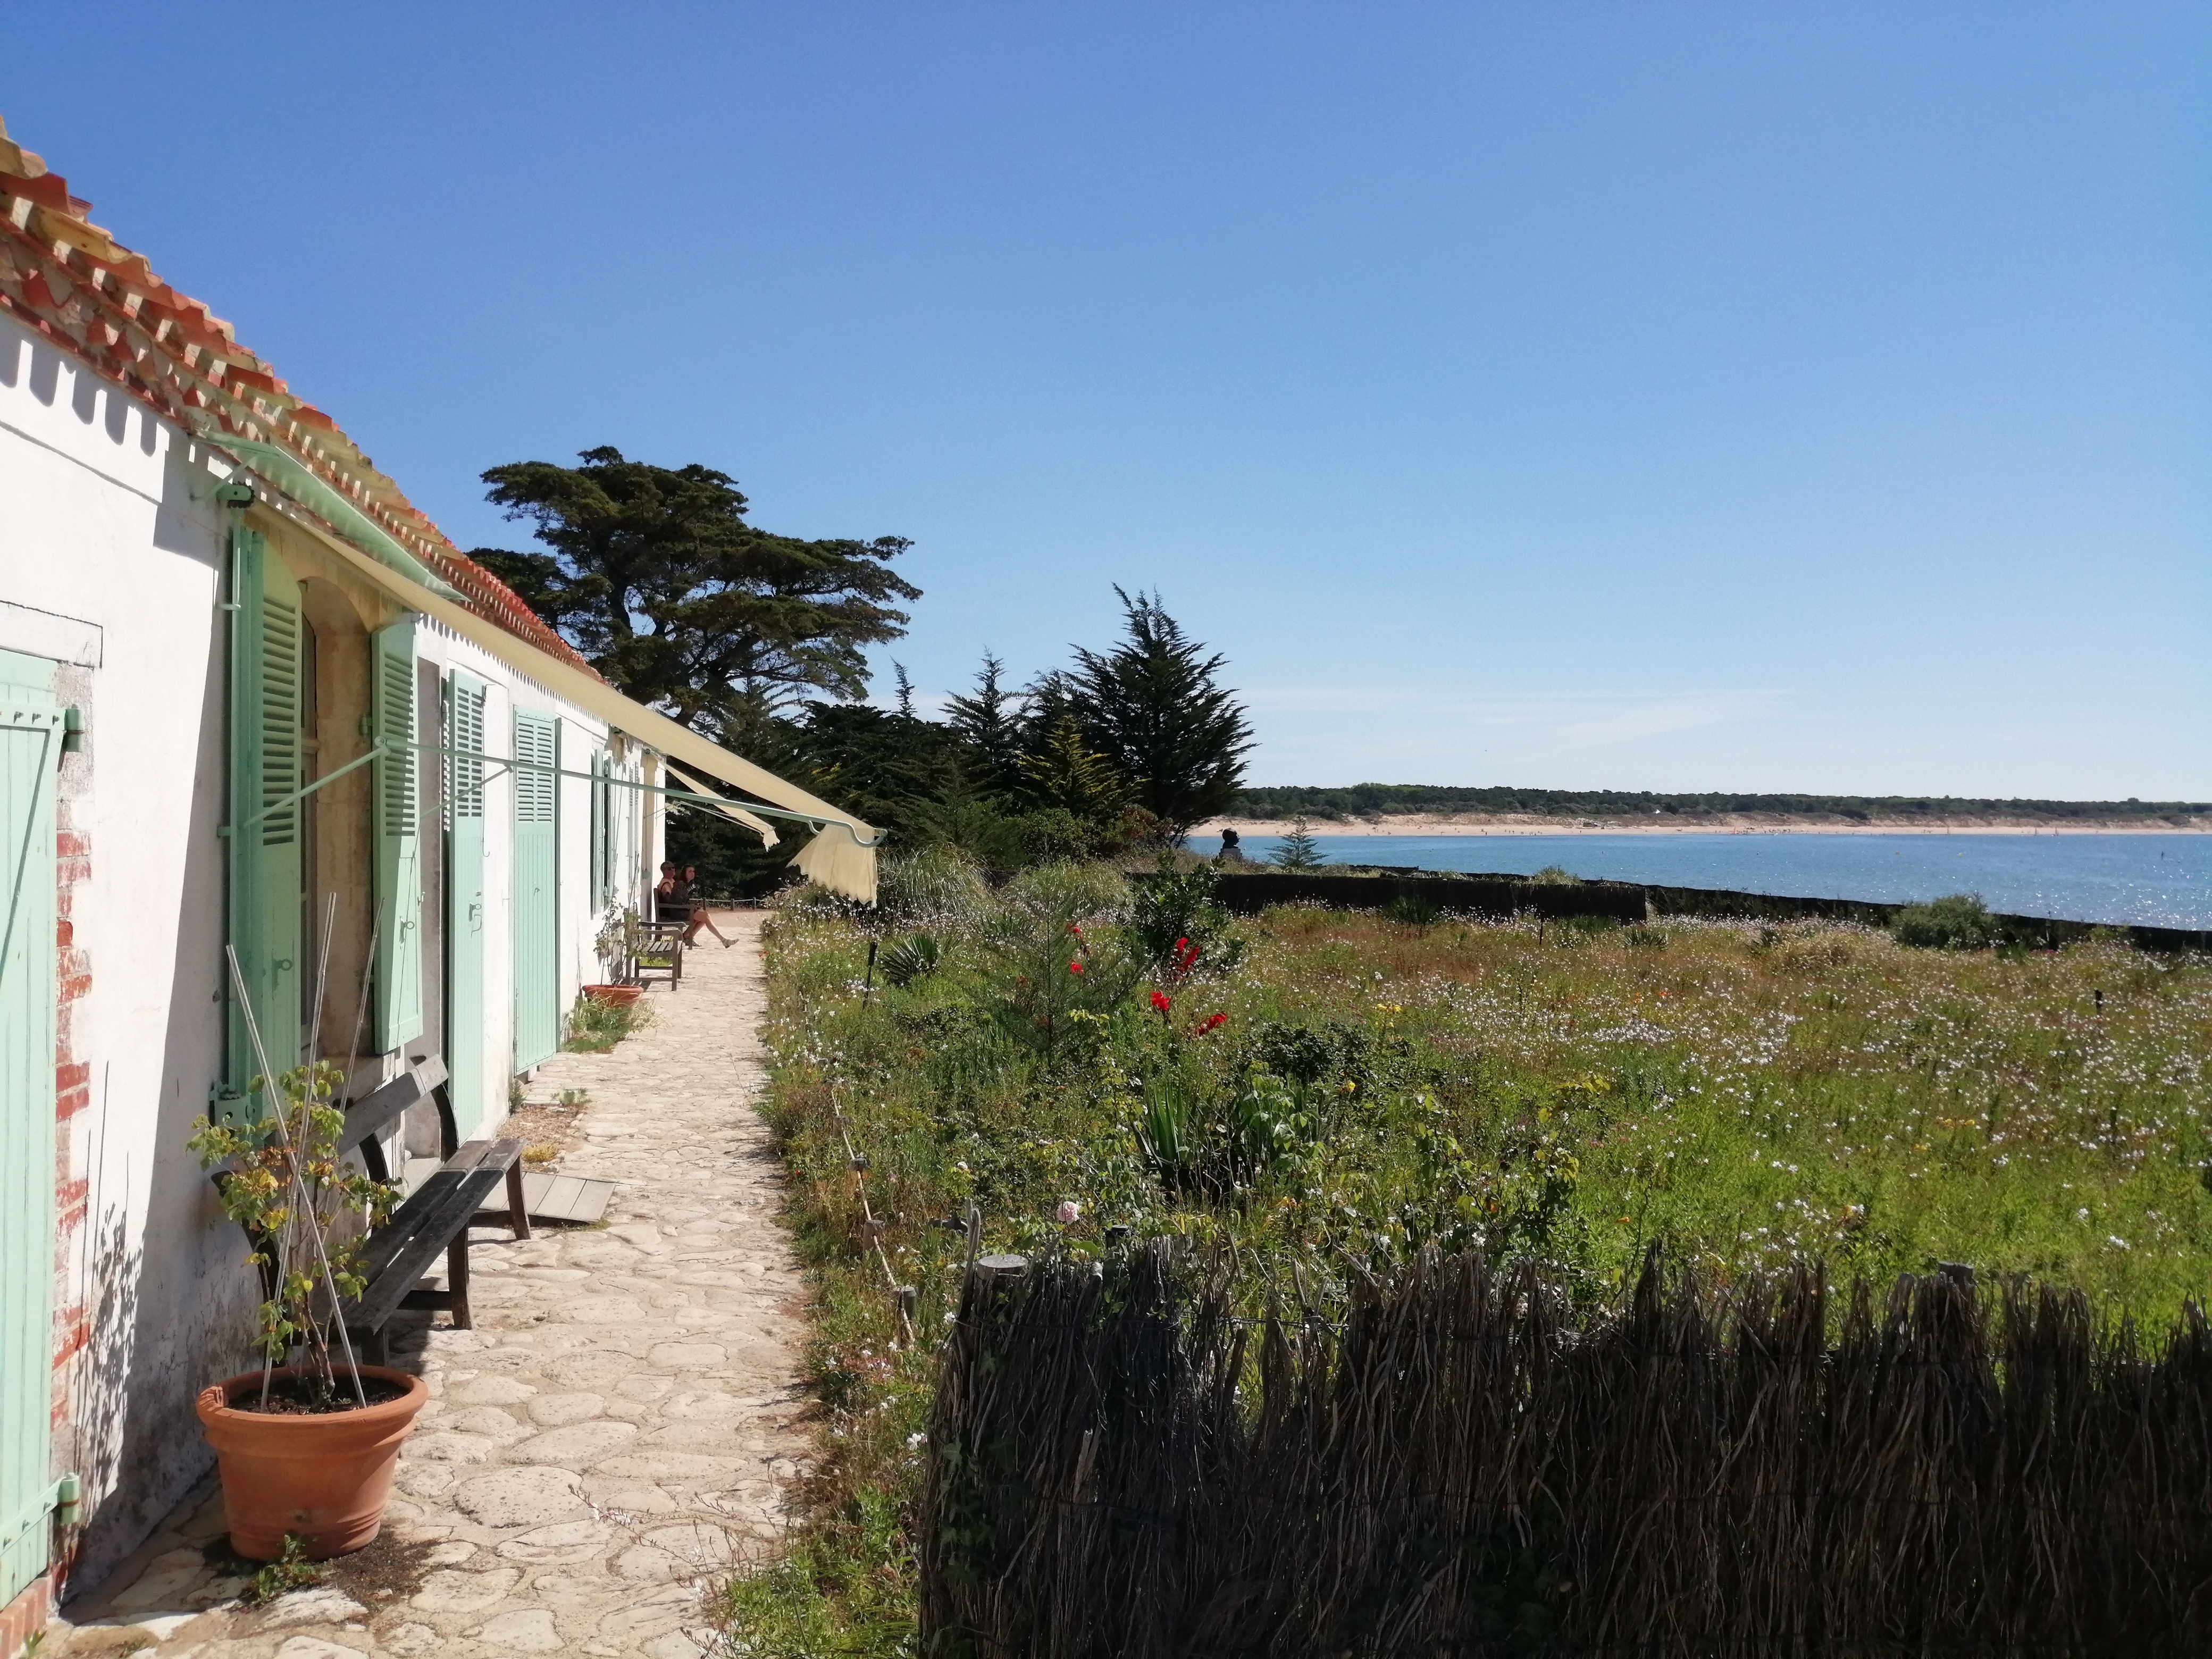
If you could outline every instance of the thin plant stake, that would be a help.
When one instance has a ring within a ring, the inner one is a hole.
[[[320,935],[313,1014],[307,1050],[310,1063],[320,1060],[319,1032],[325,1003],[331,940],[334,927],[337,895],[333,891],[325,896],[323,921]]]
[[[373,974],[382,920],[381,909],[374,914],[365,956],[361,992],[357,1005],[356,1019],[349,1049],[348,1073],[348,1088],[352,1086],[351,1072],[354,1063],[358,1060],[368,1011]]]
[[[301,1212],[306,1218],[306,1231],[327,1294],[358,1402],[365,1410],[368,1403],[342,1312],[321,1236],[280,1104],[272,1116],[277,1139],[283,1150]],[[240,999],[250,1040],[266,1087],[276,1091],[276,1083],[233,945],[226,942],[225,953],[234,986]],[[262,1401],[265,1407],[270,1371],[264,1365]]]

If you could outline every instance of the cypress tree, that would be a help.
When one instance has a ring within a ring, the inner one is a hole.
[[[1085,740],[1133,785],[1135,802],[1160,821],[1170,835],[1179,839],[1200,820],[1230,808],[1243,781],[1244,757],[1255,744],[1243,710],[1217,678],[1226,659],[1189,638],[1153,594],[1131,594],[1115,588],[1125,609],[1124,641],[1103,654],[1078,647],[1075,666],[1064,685]]]

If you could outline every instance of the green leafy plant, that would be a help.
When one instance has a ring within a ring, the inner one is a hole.
[[[1890,933],[1901,945],[1926,949],[1977,950],[1992,947],[2003,940],[2003,927],[1978,896],[1961,893],[1904,908],[1893,920]]]
[[[633,971],[631,963],[648,939],[638,910],[616,905],[605,912],[594,942],[594,954],[617,981],[628,979]]]
[[[1563,866],[1555,864],[1540,867],[1528,878],[1528,882],[1543,884],[1579,884],[1581,878]]]
[[[1217,867],[1202,864],[1188,870],[1179,870],[1172,855],[1162,855],[1153,873],[1138,884],[1132,904],[1129,933],[1155,974],[1170,973],[1178,980],[1200,972],[1229,972],[1242,957],[1243,943],[1232,932],[1228,914],[1216,900],[1222,876]]]
[[[1391,901],[1383,909],[1383,915],[1392,921],[1411,927],[1425,927],[1434,924],[1440,913],[1436,907],[1412,896],[1402,896]]]
[[[1073,887],[1054,894],[1039,884],[1030,903],[1011,906],[987,933],[987,951],[997,983],[997,1008],[1004,1030],[1053,1058],[1080,1031],[1091,1028],[1127,998],[1143,968],[1112,929],[1080,921],[1095,914],[1085,894]]]
[[[944,958],[941,944],[933,934],[919,933],[896,941],[882,952],[878,965],[885,982],[902,990],[936,972]]]
[[[259,1307],[260,1345],[270,1364],[282,1364],[296,1346],[311,1404],[324,1409],[339,1408],[337,1363],[331,1342],[338,1317],[334,1304],[361,1293],[362,1231],[339,1237],[341,1219],[355,1215],[371,1230],[385,1219],[398,1194],[394,1184],[375,1181],[345,1162],[338,1152],[345,1116],[335,1097],[345,1073],[331,1061],[319,1061],[288,1071],[274,1080],[256,1075],[249,1091],[264,1103],[259,1119],[234,1123],[198,1119],[189,1144],[205,1168],[223,1170],[220,1188],[224,1211],[255,1243],[249,1261],[262,1267],[275,1292]]]
[[[259,1567],[251,1577],[242,1598],[251,1606],[264,1605],[289,1593],[313,1585],[322,1581],[325,1570],[307,1558],[305,1541],[298,1534],[286,1534],[279,1557]]]
[[[599,1053],[610,1051],[624,1038],[650,1021],[653,1014],[642,999],[623,1006],[601,1002],[588,996],[580,996],[568,1017],[565,1048],[572,1051]]]

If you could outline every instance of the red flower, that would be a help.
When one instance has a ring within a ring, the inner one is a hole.
[[[1225,1012],[1217,1012],[1194,1027],[1192,1035],[1201,1036],[1210,1033],[1226,1023],[1227,1018]]]
[[[1186,938],[1180,938],[1176,942],[1175,957],[1168,973],[1171,981],[1179,980],[1188,975],[1194,967],[1202,950]]]
[[[1068,966],[1070,973],[1075,975],[1080,975],[1085,971],[1083,963],[1079,961],[1071,961]]]
[[[1171,1006],[1170,999],[1163,993],[1155,989],[1151,994],[1150,1000],[1153,1008],[1164,1017],[1169,1014]]]

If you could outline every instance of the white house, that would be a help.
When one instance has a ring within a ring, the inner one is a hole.
[[[463,1134],[482,1133],[507,1113],[510,1083],[556,1050],[580,984],[605,976],[594,945],[609,913],[647,906],[671,793],[667,761],[735,787],[752,809],[817,827],[797,861],[819,881],[872,899],[872,830],[616,693],[490,574],[463,556],[345,437],[210,315],[88,219],[88,205],[0,131],[0,1659],[9,1659],[68,1578],[95,1583],[211,1465],[191,1409],[196,1389],[247,1365],[258,1282],[186,1142],[202,1114],[250,1111],[249,1008],[276,1066],[313,1054],[351,1060],[356,1091],[431,1052],[445,1058]]]

